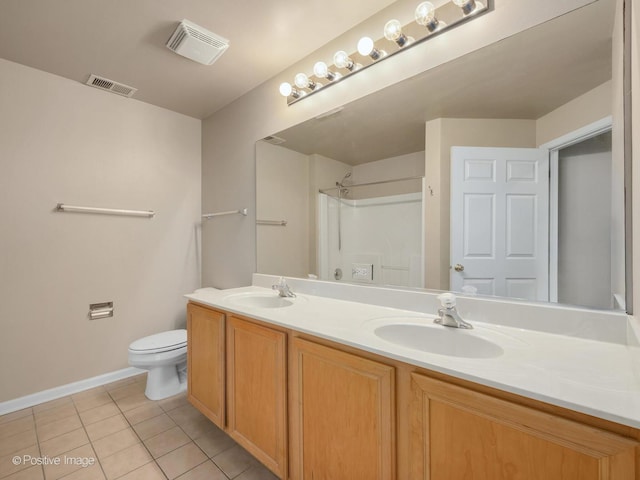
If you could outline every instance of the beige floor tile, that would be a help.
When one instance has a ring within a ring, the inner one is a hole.
[[[102,459],[112,455],[119,451],[134,445],[140,443],[140,439],[130,427],[102,438],[94,442],[93,443],[94,450],[100,459]]]
[[[206,419],[206,417],[190,404],[187,404],[180,407],[171,410],[167,414],[179,425],[196,420]]]
[[[89,443],[89,440],[85,432],[84,428],[79,428],[40,443],[41,455],[46,456],[53,457],[81,446]]]
[[[124,417],[119,414],[89,425],[85,426],[85,428],[90,439],[93,442],[124,429],[128,428],[129,425]]]
[[[155,462],[151,462],[119,478],[118,480],[166,480],[166,477],[163,473],[159,467]]]
[[[97,462],[96,457],[94,452],[90,445],[84,445],[84,446],[77,448],[55,457],[60,459],[60,463],[57,465],[45,465],[44,468],[45,478],[48,480],[55,480],[63,477],[83,468],[82,463],[88,459],[93,459],[93,462]]]
[[[17,473],[10,475],[2,480],[44,480],[44,475],[43,470],[41,466],[34,466],[27,469],[21,471]]]
[[[0,457],[0,479],[15,473],[29,468],[32,466],[28,459],[31,458],[37,458],[41,456],[37,445],[33,445],[27,448],[17,451],[5,456]],[[20,458],[16,465],[14,461],[16,457]]]
[[[73,401],[80,400],[86,398],[95,396],[106,392],[105,386],[98,386],[93,388],[92,388],[79,392],[75,394],[71,395]]]
[[[235,478],[234,480],[278,480],[278,477],[272,473],[272,472],[262,465],[257,465],[247,470]]]
[[[175,396],[164,399],[157,402],[164,411],[167,412],[176,408],[188,405],[190,405],[187,399],[187,393],[183,393]]]
[[[191,442],[157,459],[158,463],[165,474],[170,480],[174,479],[206,461],[207,461],[206,455],[199,449],[195,443]]]
[[[136,382],[135,377],[128,377],[105,385],[104,384],[104,388],[108,391],[110,391],[118,389],[124,386],[129,385]]]
[[[185,422],[180,425],[184,432],[188,435],[194,440],[202,436],[207,434],[211,431],[217,428],[214,424],[206,418],[201,419],[197,419]]]
[[[82,427],[79,415],[75,414],[74,415],[50,422],[43,425],[38,425],[36,429],[37,431],[39,441],[42,442],[46,441],[55,437],[72,431]]]
[[[116,400],[117,405],[123,412],[135,409],[144,405],[150,405],[155,403],[148,399],[143,392],[141,393],[136,393],[132,395]]]
[[[195,443],[211,458],[236,445],[236,442],[223,431],[216,427],[210,430],[205,434],[195,439]]]
[[[148,377],[148,372],[144,371],[146,372],[140,374],[133,377],[132,377],[136,382],[145,383],[146,385],[147,375]]]
[[[77,414],[77,412],[74,403],[64,403],[66,404],[43,411],[38,411],[34,413],[35,421],[36,425],[40,426],[58,420]]]
[[[152,457],[141,443],[133,446],[129,447],[101,460],[101,464],[107,479],[111,480],[117,478],[135,470],[144,465],[152,461]]]
[[[75,398],[74,399],[74,403],[79,413],[107,404],[113,403],[113,400],[110,396],[106,391],[101,391],[94,394]]]
[[[32,445],[36,445],[38,442],[35,429],[32,429],[0,440],[0,456],[4,456],[28,447]]]
[[[161,433],[174,427],[175,423],[169,416],[165,414],[160,415],[144,421],[133,426],[134,429],[138,435],[142,440],[145,440]]]
[[[30,406],[29,408],[24,409],[10,413],[0,416],[0,426],[8,422],[21,418],[28,416],[33,415],[33,410]]]
[[[92,465],[85,467],[79,469],[68,475],[64,476],[62,480],[104,480],[106,478],[100,465],[98,462],[97,462]]]
[[[212,460],[229,478],[233,478],[252,467],[256,466],[259,463],[245,450],[239,446],[235,446],[214,457]]]
[[[46,410],[53,408],[59,407],[72,402],[71,396],[66,396],[68,397],[63,397],[47,402],[34,406],[33,409],[34,413],[40,412]]]
[[[91,409],[80,412],[80,417],[84,425],[88,425],[121,413],[115,403],[111,402]]]
[[[21,433],[35,429],[35,425],[33,416],[26,416],[6,423],[1,426],[0,431],[0,439],[4,439],[15,435]]]
[[[192,469],[177,478],[176,480],[227,480],[227,478],[221,470],[211,461],[207,461]]]
[[[164,432],[145,440],[144,443],[154,458],[157,458],[166,454],[190,442],[191,440],[181,429],[180,427],[176,426]]]
[[[130,410],[127,410],[124,414],[130,424],[134,425],[141,422],[149,419],[164,413],[164,410],[158,405],[154,402],[146,403],[140,406]]]
[[[134,381],[133,382],[122,387],[110,390],[109,391],[110,396],[116,401],[138,393],[143,393],[145,389],[144,385]]]

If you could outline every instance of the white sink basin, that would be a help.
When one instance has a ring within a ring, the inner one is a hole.
[[[377,327],[373,333],[381,339],[394,344],[421,351],[443,355],[466,358],[494,358],[502,355],[505,351],[497,344],[479,336],[472,330],[466,330],[427,324],[394,323]]]
[[[277,293],[271,294],[248,293],[244,294],[240,294],[229,297],[229,302],[242,307],[263,308],[281,308],[293,305],[295,298],[280,297]]]

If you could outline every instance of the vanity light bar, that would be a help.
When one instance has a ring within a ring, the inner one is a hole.
[[[430,2],[426,1],[419,4],[415,11],[415,21],[403,26],[398,20],[392,19],[385,24],[382,37],[375,41],[369,37],[362,37],[358,43],[356,52],[349,55],[344,51],[337,52],[333,57],[334,64],[330,66],[324,62],[315,62],[313,76],[300,72],[295,76],[293,84],[286,82],[280,84],[280,94],[288,99],[286,104],[290,105],[328,87],[341,80],[393,55],[474,18],[490,10],[489,2],[493,0],[486,0],[486,4],[475,0],[452,0],[437,8]],[[357,59],[362,63],[357,63],[352,59]]]

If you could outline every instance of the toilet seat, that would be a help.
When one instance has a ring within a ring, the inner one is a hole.
[[[166,352],[186,347],[187,343],[187,331],[184,329],[180,329],[163,332],[145,337],[142,338],[131,343],[129,347],[129,352],[133,353],[148,354]]]

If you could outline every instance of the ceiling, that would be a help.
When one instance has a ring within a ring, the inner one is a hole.
[[[91,73],[137,88],[135,99],[198,118],[205,118],[301,59],[394,1],[388,0],[309,0],[300,3],[287,0],[108,0],[0,0],[0,57],[21,64],[84,83]],[[212,66],[201,65],[176,54],[164,46],[179,22],[187,19],[208,30],[230,40],[230,47]]]
[[[612,78],[612,35],[615,6],[614,0],[600,0],[591,4],[399,83],[347,105],[334,115],[319,117],[275,134],[287,141],[281,146],[309,155],[315,153],[353,165],[424,150],[425,122],[439,117],[470,118],[537,119]]]

